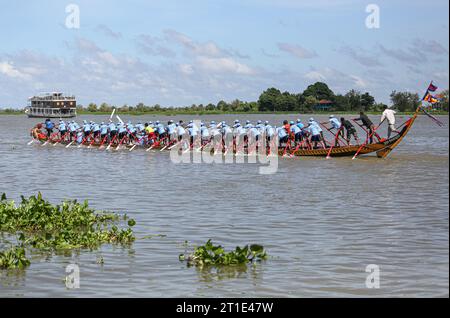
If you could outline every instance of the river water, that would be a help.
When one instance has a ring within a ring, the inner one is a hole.
[[[0,193],[4,192],[13,199],[42,192],[44,197],[54,203],[67,199],[89,200],[90,205],[98,209],[128,214],[137,221],[134,231],[138,239],[130,248],[116,247],[107,245],[96,251],[82,251],[71,256],[57,255],[45,256],[33,255],[31,266],[24,272],[0,271],[0,297],[305,297],[423,297],[449,297],[449,147],[448,116],[441,117],[448,127],[440,128],[423,116],[419,117],[409,134],[387,159],[366,156],[353,161],[349,158],[305,158],[279,158],[277,172],[273,174],[259,174],[259,164],[174,164],[168,152],[150,151],[101,151],[93,149],[27,145],[29,129],[39,120],[18,116],[0,116]],[[229,249],[251,243],[263,244],[271,257],[266,262],[240,270],[198,270],[178,261],[178,255],[185,251],[184,242],[194,245],[205,243],[209,238]],[[80,289],[67,289],[64,281],[66,267],[73,262],[80,267]],[[367,288],[366,279],[369,274],[365,269],[370,263],[379,267],[379,288]],[[248,115],[239,119],[268,120],[275,124],[280,123],[287,115]],[[204,120],[234,120],[236,116],[202,116]],[[109,116],[79,116],[78,121],[85,119],[107,120]],[[130,117],[133,121],[156,120],[154,116]],[[189,116],[178,116],[174,119],[190,120]],[[141,238],[153,234],[162,235],[145,239]],[[103,266],[95,261],[103,256]],[[325,122],[327,116],[316,116]],[[408,119],[399,117],[399,122]]]

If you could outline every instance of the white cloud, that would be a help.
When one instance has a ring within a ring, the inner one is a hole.
[[[9,62],[0,62],[0,74],[6,75],[7,77],[19,79],[23,80],[27,80],[31,79],[31,75],[23,72],[14,67],[13,63]]]
[[[193,66],[189,64],[181,64],[179,67],[181,72],[184,74],[189,75],[194,73]]]
[[[98,55],[99,58],[107,63],[112,65],[114,66],[118,66],[120,63],[117,58],[114,57],[112,53],[104,51],[105,52],[99,52]]]
[[[326,80],[326,76],[323,74],[317,71],[310,71],[304,75],[305,78],[312,81],[324,81]]]
[[[200,43],[192,39],[188,36],[172,29],[164,30],[165,37],[168,42],[172,42],[183,46],[186,51],[190,54],[197,56],[217,57],[230,56],[231,54],[230,52],[221,48],[213,42],[209,41],[204,43]]]
[[[365,80],[358,76],[354,75],[349,75],[349,76],[354,82],[354,83],[357,87],[365,89],[368,85]]]
[[[122,37],[122,34],[119,32],[115,32],[107,26],[102,24],[98,25],[96,28],[97,32],[98,31],[109,37],[116,39],[118,39]]]
[[[279,50],[286,52],[298,58],[303,59],[313,58],[318,56],[316,52],[315,51],[306,49],[299,45],[292,44],[286,43],[277,43]]]
[[[200,68],[208,72],[215,72],[222,73],[220,72],[228,73],[232,73],[244,75],[250,75],[255,74],[255,70],[248,66],[244,64],[238,62],[231,58],[224,57],[220,58],[214,58],[206,57],[200,56],[202,57],[198,57],[197,61]]]

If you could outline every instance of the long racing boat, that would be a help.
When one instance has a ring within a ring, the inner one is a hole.
[[[378,158],[384,158],[395,149],[411,129],[422,107],[418,107],[415,114],[396,129],[401,129],[398,133],[388,139],[380,138],[377,142],[371,143],[368,142],[370,136],[368,135],[364,143],[355,145],[345,145],[328,146],[324,148],[311,149],[313,148],[288,143],[280,145],[275,148],[247,145],[240,147],[235,145],[227,147],[224,143],[218,147],[212,144],[195,146],[185,141],[172,140],[172,142],[163,141],[155,141],[150,144],[134,142],[129,142],[123,143],[118,141],[107,142],[95,139],[83,141],[79,144],[74,140],[65,139],[60,137],[48,139],[44,134],[32,134],[33,138],[29,145],[35,141],[39,142],[43,145],[49,144],[55,146],[59,144],[67,148],[72,147],[83,147],[114,150],[125,149],[131,151],[135,149],[154,150],[164,151],[173,149],[185,152],[192,151],[208,151],[212,154],[232,154],[236,155],[240,154],[247,155],[256,153],[269,155],[272,149],[276,149],[279,156],[298,157],[306,156],[315,157],[351,157],[355,158],[359,155],[364,155],[375,153]],[[425,114],[430,115],[423,110]]]

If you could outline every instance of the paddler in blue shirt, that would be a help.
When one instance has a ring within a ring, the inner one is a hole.
[[[295,121],[290,121],[290,131],[294,136],[295,143],[296,142],[301,142],[302,140],[302,132],[300,128],[293,122]]]
[[[82,131],[78,131],[78,132],[76,136],[76,140],[78,144],[81,144],[83,140],[83,133]]]
[[[311,142],[313,142],[315,150],[318,146],[319,141],[324,149],[325,148],[326,148],[324,143],[322,139],[321,129],[320,128],[317,122],[316,123],[312,117],[309,121],[309,124],[307,128],[306,128],[311,135]]]
[[[208,129],[203,122],[202,124],[201,122],[200,128],[200,132],[202,141],[202,145],[205,144],[210,141],[210,133]]]
[[[289,139],[289,135],[284,126],[280,127],[279,126],[276,130],[278,135],[279,141],[280,146],[282,144],[287,143],[288,139]]]
[[[175,130],[178,137],[178,141],[181,141],[186,132],[185,128],[179,123],[176,124],[176,128]]]
[[[190,137],[190,143],[192,147],[192,144],[193,146],[194,140],[197,136],[197,131],[194,127],[194,125],[193,123],[189,123],[187,127],[188,132]]]
[[[132,121],[128,121],[126,127],[128,134],[128,141],[131,142],[134,140],[136,140],[136,130],[134,126],[131,122]]]
[[[127,131],[125,125],[121,122],[120,121],[117,125],[119,138],[120,142],[127,134]]]
[[[158,137],[160,141],[164,139],[166,134],[165,128],[163,124],[159,122],[159,120],[155,122],[155,129],[158,135]]]
[[[169,142],[173,140],[175,136],[176,132],[176,126],[173,120],[169,120],[166,129],[169,140]]]
[[[329,123],[331,126],[329,129],[330,131],[334,129],[335,131],[336,129],[336,133],[339,133],[339,137],[337,138],[335,138],[335,147],[337,147],[339,146],[339,142],[338,138],[340,137],[344,138],[344,134],[342,129],[341,128],[341,123],[334,115],[330,115],[329,118]],[[329,124],[325,122],[326,123],[321,123],[324,125]]]
[[[275,132],[274,128],[270,125],[268,121],[265,121],[264,126],[264,132],[266,136],[267,141],[270,142],[275,134]]]
[[[99,137],[100,135],[100,125],[97,123],[93,123],[92,126],[92,128],[94,139]]]
[[[108,125],[106,125],[103,121],[100,125],[100,137],[102,141],[107,139],[104,138],[107,136],[108,132]]]
[[[91,126],[85,119],[83,122],[83,129],[84,137],[86,140],[89,135],[90,135],[91,131]]]
[[[62,119],[59,121],[58,128],[60,135],[60,139],[62,139],[65,135],[67,132],[67,126],[65,122]]]
[[[117,127],[114,122],[111,121],[108,126],[109,130],[110,137],[110,141],[112,141],[113,140],[116,135],[117,137]]]
[[[49,139],[50,139],[52,132],[53,134],[53,130],[55,127],[55,125],[48,117],[45,121],[45,127],[47,131],[47,135]]]

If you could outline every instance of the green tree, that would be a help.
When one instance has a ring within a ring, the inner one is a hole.
[[[281,91],[275,88],[269,88],[261,94],[258,100],[258,107],[259,111],[274,111],[281,110],[276,106],[278,106],[279,98],[281,95]]]
[[[232,101],[230,105],[231,111],[235,112],[241,110],[241,101],[237,99],[233,100],[235,101]]]
[[[137,104],[135,108],[137,110],[135,111],[144,112],[146,107],[145,107],[144,103],[141,102]]]
[[[350,109],[350,106],[347,97],[341,94],[339,94],[335,96],[335,109],[339,111],[345,111]]]
[[[224,101],[222,100],[220,101],[219,101],[217,105],[217,109],[223,111],[229,111],[230,107],[230,105]]]
[[[315,84],[309,85],[302,95],[306,98],[306,97],[311,96],[315,97],[318,100],[326,99],[334,102],[335,93],[328,87],[328,85],[322,82],[316,82]]]
[[[441,109],[441,110],[445,111],[449,111],[449,90],[447,89],[445,90],[439,94],[441,99],[440,105]]]
[[[306,96],[304,104],[305,112],[312,112],[314,108],[314,106],[318,104],[318,102],[319,102],[317,98],[313,96]]]
[[[305,102],[305,96],[304,98],[303,94],[300,93],[295,95],[296,99],[296,103],[295,110],[299,112],[304,112],[305,110],[304,104]]]
[[[205,109],[208,111],[212,111],[214,110],[216,106],[214,104],[210,103],[207,105],[206,105]]]
[[[417,93],[405,92],[398,92],[394,90],[391,94],[390,97],[394,108],[401,112],[410,111],[415,111],[416,108],[420,105],[420,101],[419,97]]]
[[[110,106],[106,103],[105,102],[101,104],[99,110],[99,111],[104,112],[110,112],[112,110],[111,106]]]
[[[360,98],[361,107],[364,111],[368,111],[372,109],[375,103],[375,98],[372,96],[367,92],[363,94],[362,94]]]
[[[355,111],[360,110],[361,106],[361,93],[353,89],[346,93],[345,98],[347,99],[348,107],[350,108],[346,109],[350,111]]]
[[[97,112],[97,105],[94,103],[90,103],[88,106],[88,111],[91,112]]]
[[[277,110],[284,111],[294,111],[297,107],[297,99],[295,95],[293,95],[286,91],[281,95],[277,98],[276,104]]]

